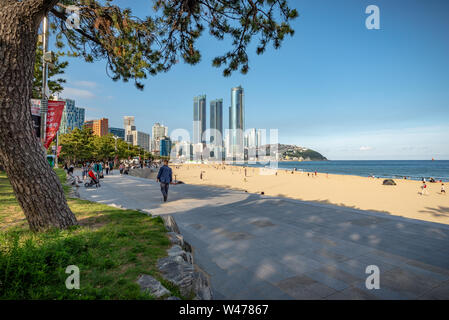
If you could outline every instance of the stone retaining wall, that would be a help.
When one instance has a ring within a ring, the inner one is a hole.
[[[212,300],[213,296],[208,276],[197,266],[194,263],[193,254],[193,250],[190,244],[184,240],[174,219],[171,215],[162,215],[161,217],[167,230],[170,241],[172,245],[168,251],[167,249],[168,256],[158,260],[157,267],[161,273],[162,277],[179,288],[181,294],[185,297],[191,297],[196,300]],[[143,291],[147,291],[156,298],[162,298],[170,293],[158,280],[149,275],[143,274],[136,280]],[[67,197],[72,197],[79,198],[79,194],[76,187],[73,186]],[[147,215],[152,216],[148,211],[137,210]],[[170,296],[166,300],[176,300],[176,297]],[[131,171],[138,172],[143,169],[135,169]],[[144,171],[139,173],[146,174]]]
[[[161,216],[168,231],[168,233],[172,246],[168,251],[168,256],[159,260],[157,265],[164,278],[179,287],[182,295],[187,297],[193,295],[195,300],[213,300],[213,295],[210,286],[210,282],[208,277],[199,267],[194,264],[193,257],[193,253],[191,245],[184,240],[174,219],[171,215],[163,215]]]

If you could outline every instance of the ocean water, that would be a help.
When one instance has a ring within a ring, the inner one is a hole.
[[[316,171],[322,173],[352,175],[367,177],[372,176],[383,178],[400,178],[407,177],[408,179],[419,180],[423,178],[429,179],[431,177],[437,180],[449,181],[449,160],[378,160],[356,161],[306,161],[300,162],[294,161],[278,162],[278,168],[281,169],[291,170],[295,168],[307,172],[312,172]],[[267,163],[259,164],[247,164],[251,167],[266,167]]]

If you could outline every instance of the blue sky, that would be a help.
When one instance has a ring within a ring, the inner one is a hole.
[[[124,115],[135,115],[137,129],[149,133],[154,122],[160,122],[168,126],[170,131],[180,127],[191,131],[193,96],[206,93],[208,102],[217,98],[224,98],[224,127],[228,127],[227,108],[230,103],[230,89],[240,84],[245,88],[246,128],[278,128],[280,143],[296,144],[317,150],[330,159],[449,159],[449,18],[449,1],[423,0],[291,0],[291,5],[298,9],[300,16],[294,23],[295,35],[284,42],[280,50],[268,49],[264,55],[257,56],[252,45],[250,55],[250,72],[246,75],[236,73],[225,79],[221,70],[211,66],[211,58],[226,51],[226,43],[211,39],[206,32],[199,44],[203,59],[196,67],[180,63],[169,72],[147,79],[144,92],[136,89],[132,83],[114,82],[105,74],[106,64],[103,60],[90,65],[78,59],[70,59],[66,73],[67,83],[63,97],[74,98],[77,106],[86,107],[88,120],[107,116],[111,126],[122,127]],[[368,30],[365,26],[365,7],[376,4],[380,9],[380,30]],[[115,1],[131,8],[139,15],[152,14],[151,0]]]

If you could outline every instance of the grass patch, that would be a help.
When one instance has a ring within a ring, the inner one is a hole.
[[[16,201],[11,187],[5,173],[0,172],[0,299],[152,299],[150,295],[141,292],[136,282],[139,275],[143,273],[152,275],[165,284],[156,267],[157,260],[165,256],[170,244],[161,218],[152,218],[133,210],[123,210],[96,203],[78,199],[68,199],[69,205],[81,225],[68,230],[52,230],[42,233],[34,233],[30,231],[22,211]],[[77,265],[80,270],[80,290],[68,290],[65,286],[66,277],[70,276],[64,272],[69,265]],[[64,170],[56,169],[61,181],[65,180]],[[166,286],[175,295],[180,296],[176,287]]]

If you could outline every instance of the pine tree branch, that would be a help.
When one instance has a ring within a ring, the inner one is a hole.
[[[101,45],[101,42],[97,39],[93,37],[87,33],[83,30],[79,28],[75,28],[74,30],[81,35],[87,39],[99,45]],[[68,16],[67,16],[63,13],[59,11],[54,8],[53,7],[50,11],[53,15],[64,22],[68,19]]]

